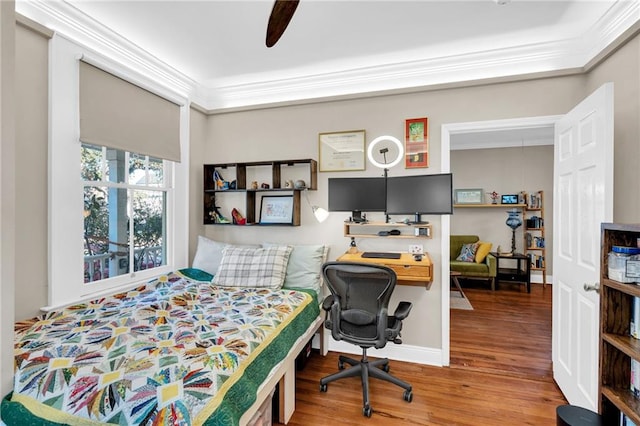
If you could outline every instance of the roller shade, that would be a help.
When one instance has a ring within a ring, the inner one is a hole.
[[[80,138],[83,142],[147,155],[168,160],[180,162],[180,141],[179,137],[180,107],[174,103],[85,62],[80,61],[80,84],[79,88],[80,98]]]

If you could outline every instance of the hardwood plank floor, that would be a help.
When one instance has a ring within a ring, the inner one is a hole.
[[[463,288],[473,307],[473,311],[451,310],[451,367],[445,368],[395,361],[390,362],[391,373],[412,384],[414,396],[411,403],[404,402],[401,387],[374,379],[370,379],[370,396],[373,414],[369,420],[362,415],[362,392],[359,378],[349,378],[330,383],[326,393],[319,392],[319,379],[337,370],[338,353],[330,352],[326,358],[314,352],[303,371],[298,372],[296,408],[289,425],[359,425],[367,423],[378,425],[556,425],[555,408],[567,402],[552,379],[551,364],[551,286],[543,290],[542,285],[532,285],[531,295],[516,285],[500,284],[499,290],[495,292],[482,288]]]

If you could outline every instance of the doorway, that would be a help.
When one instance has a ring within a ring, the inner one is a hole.
[[[504,148],[516,146],[522,146],[526,134],[533,135],[544,129],[553,129],[555,122],[561,117],[557,116],[536,117],[476,122],[446,124],[442,126],[443,173],[451,171],[451,151],[453,142],[462,140],[464,145],[463,149],[472,149],[480,147],[487,148]],[[450,365],[450,328],[451,324],[450,307],[450,295],[449,291],[442,291],[442,322],[443,326],[442,333],[442,355],[443,365]],[[443,227],[442,243],[443,253],[449,253],[449,238],[451,234],[451,219],[447,227]],[[445,277],[449,274],[448,258],[442,258],[442,270]],[[541,144],[539,140],[532,138],[530,145]],[[458,186],[454,175],[454,187]],[[502,134],[502,140],[496,135]],[[470,135],[475,135],[474,139]]]

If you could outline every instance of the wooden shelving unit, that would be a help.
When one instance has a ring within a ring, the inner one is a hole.
[[[366,222],[362,223],[354,222],[344,222],[344,236],[348,237],[367,238],[371,238],[375,237],[382,238],[432,238],[432,232],[431,224],[416,224],[396,223],[374,222]],[[388,235],[381,237],[378,233],[381,231],[389,231],[392,230],[397,230],[401,233],[398,235]]]
[[[546,286],[546,246],[544,220],[544,191],[539,191],[535,193],[529,194],[525,197],[527,202],[524,206],[523,214],[524,238],[524,254],[530,258],[531,265],[530,266],[531,271],[541,271],[543,286]]]
[[[204,224],[229,225],[217,223],[211,213],[219,205],[215,202],[226,194],[239,193],[245,194],[244,206],[236,206],[244,209],[248,225],[259,225],[256,210],[259,206],[259,194],[268,193],[280,193],[284,195],[290,192],[293,196],[293,220],[291,226],[300,226],[301,189],[284,188],[284,168],[289,166],[306,165],[308,169],[307,173],[296,178],[304,180],[308,190],[317,190],[317,161],[312,159],[295,160],[264,161],[254,162],[210,164],[204,164],[204,189],[203,218]],[[248,169],[266,167],[270,168],[270,175],[269,189],[258,188],[253,190],[248,184],[247,179]],[[235,181],[235,189],[221,189],[217,187],[214,176],[216,170],[223,175],[228,182]]]
[[[608,278],[608,255],[613,246],[630,246],[635,247],[640,236],[640,225],[625,225],[606,223],[601,225],[600,334],[599,391],[599,405],[604,424],[619,424],[621,412],[636,424],[640,426],[640,399],[636,398],[630,389],[631,377],[631,360],[640,361],[640,341],[630,335],[630,325],[634,297],[640,297],[640,287],[634,283],[622,283]]]

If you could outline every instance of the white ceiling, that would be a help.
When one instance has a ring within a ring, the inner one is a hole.
[[[344,96],[375,91],[397,90],[478,79],[582,68],[621,34],[640,21],[640,9],[636,0],[575,1],[536,1],[514,0],[502,5],[495,0],[455,1],[357,1],[301,0],[291,23],[278,43],[272,49],[265,46],[266,27],[273,1],[191,1],[17,0],[17,11],[63,34],[84,35],[87,45],[98,51],[108,51],[109,43],[148,54],[142,60],[180,81],[189,98],[207,109],[219,110],[326,97]]]

